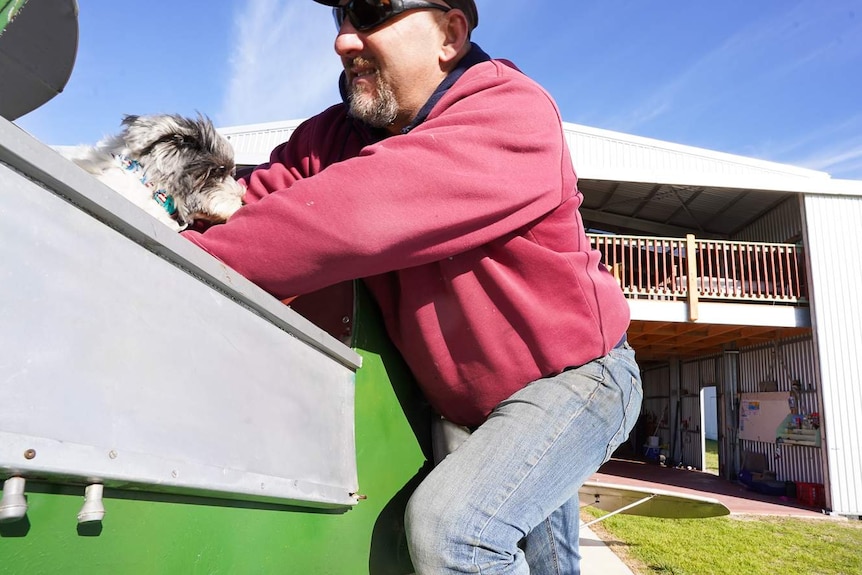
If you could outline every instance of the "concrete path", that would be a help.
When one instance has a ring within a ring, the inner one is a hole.
[[[580,532],[580,550],[582,555],[581,566],[581,575],[633,575],[633,573],[611,549],[588,528],[582,528]]]

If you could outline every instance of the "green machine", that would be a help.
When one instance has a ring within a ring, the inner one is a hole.
[[[148,216],[10,122],[59,94],[69,77],[77,48],[77,6],[74,0],[40,1],[0,0],[0,137],[0,431],[0,574],[194,574],[293,573],[305,575],[411,574],[402,518],[407,499],[430,467],[430,415],[405,365],[386,337],[375,305],[360,284],[337,286],[286,306]]]
[[[0,481],[4,486],[0,510],[0,573],[199,573],[406,574],[412,572],[404,537],[403,512],[407,499],[430,466],[430,415],[405,365],[386,337],[375,306],[361,286],[343,285],[308,298],[306,307],[326,310],[316,324],[284,305],[179,236],[155,222],[68,161],[6,120],[0,120],[0,342]]]

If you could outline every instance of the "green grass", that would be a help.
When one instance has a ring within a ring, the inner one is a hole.
[[[718,441],[706,439],[706,450],[705,471],[717,474],[719,470],[718,447]]]
[[[843,575],[862,574],[862,522],[833,519],[800,519],[792,518],[739,516],[702,519],[678,520],[618,515],[593,526],[593,530],[625,561],[636,575],[670,574],[675,575],[764,575],[787,574],[814,575]],[[594,510],[585,510],[585,517],[602,515]]]

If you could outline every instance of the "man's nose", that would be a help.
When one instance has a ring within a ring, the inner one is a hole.
[[[349,18],[345,18],[337,34],[334,45],[336,53],[340,56],[345,57],[355,54],[361,51],[363,47],[362,39],[360,34],[350,22]]]

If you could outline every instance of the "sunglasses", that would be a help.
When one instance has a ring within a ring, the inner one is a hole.
[[[367,31],[382,24],[391,18],[409,10],[420,9],[437,9],[447,12],[452,8],[421,0],[350,0],[347,4],[333,7],[333,15],[337,29],[340,30],[346,18],[349,19],[354,28],[359,31]]]

